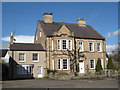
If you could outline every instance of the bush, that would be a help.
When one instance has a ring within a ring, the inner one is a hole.
[[[95,72],[101,72],[102,69],[103,71],[100,58],[98,58],[98,59],[95,70],[97,71]]]
[[[48,74],[53,73],[54,74],[58,71],[56,70],[49,70],[48,68],[47,73]]]
[[[107,69],[110,69],[114,70],[115,68],[111,57],[108,57],[108,60]]]

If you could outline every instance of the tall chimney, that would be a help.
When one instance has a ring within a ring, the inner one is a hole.
[[[47,23],[52,23],[52,13],[45,13],[43,14],[44,18],[44,22]]]
[[[14,42],[14,37],[13,32],[11,32],[10,41],[11,44],[15,43]]]
[[[86,26],[86,20],[84,19],[80,19],[79,17],[77,21],[79,27],[80,26]]]

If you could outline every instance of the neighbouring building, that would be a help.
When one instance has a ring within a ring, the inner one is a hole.
[[[95,68],[98,58],[102,59],[101,60],[102,68],[105,69],[106,67],[106,43],[105,38],[101,35],[93,28],[89,25],[86,25],[86,20],[84,19],[77,19],[77,24],[60,22],[53,22],[52,17],[52,13],[45,13],[43,14],[44,18],[44,21],[42,21],[38,20],[38,23],[36,31],[34,40],[34,44],[30,44],[16,43],[13,42],[14,37],[11,34],[11,42],[9,52],[10,52],[11,60],[10,64],[14,68],[10,68],[13,73],[10,75],[14,77],[19,77],[29,75],[27,76],[31,75],[34,77],[43,77],[47,74],[47,70],[57,70],[58,73],[71,73],[71,71],[77,71],[81,74],[84,74],[89,72],[94,73],[95,73]],[[38,75],[42,74],[41,75],[41,76]]]

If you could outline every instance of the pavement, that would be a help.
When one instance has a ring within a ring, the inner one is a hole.
[[[28,79],[24,80],[17,80],[3,81],[2,84],[2,88],[118,88],[118,81],[117,79],[99,80],[67,80],[63,81],[61,80],[57,80],[41,79]]]

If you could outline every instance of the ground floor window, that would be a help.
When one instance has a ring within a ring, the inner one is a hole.
[[[33,65],[17,65],[17,74],[32,74],[33,70]]]
[[[90,61],[90,69],[95,69],[95,60],[93,59],[91,60]]]
[[[68,59],[64,58],[66,59],[58,59],[58,70],[68,70]]]

